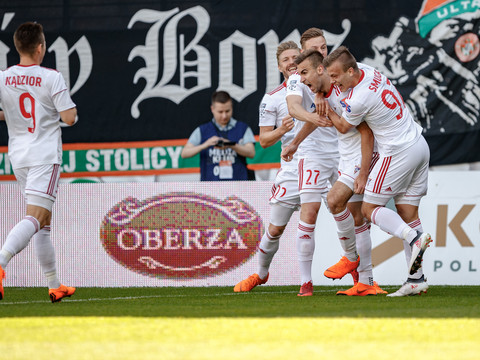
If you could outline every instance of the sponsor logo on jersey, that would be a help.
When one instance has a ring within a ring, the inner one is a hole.
[[[264,117],[265,113],[266,105],[266,103],[262,103],[260,106],[260,116],[263,117]]]
[[[340,103],[343,109],[344,109],[348,112],[350,113],[351,112],[351,108],[346,101],[346,98],[345,98],[341,100],[340,99]]]
[[[213,276],[226,272],[242,264],[255,253],[264,230],[261,218],[251,206],[238,197],[233,196],[220,200],[206,195],[193,193],[167,193],[142,201],[135,198],[126,198],[114,206],[104,218],[100,231],[101,242],[106,252],[117,262],[133,271],[149,276],[168,278],[201,278]]]
[[[288,90],[292,91],[296,91],[295,90],[297,86],[297,80],[291,80],[288,84]]]

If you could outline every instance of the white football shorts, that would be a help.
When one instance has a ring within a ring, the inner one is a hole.
[[[338,177],[338,158],[329,158],[323,159],[306,157],[299,160],[298,168],[299,176],[299,187],[301,203],[319,202],[323,199],[326,205],[326,196],[332,185],[334,184]]]
[[[27,201],[27,204],[39,206],[43,207],[50,211],[57,196],[58,186],[60,175],[60,164],[48,164],[46,165],[42,165],[22,168],[14,169],[15,176]]]
[[[271,191],[271,195],[269,200],[271,204],[277,204],[297,210],[300,206],[300,196],[298,182],[298,172],[296,166],[288,168],[280,168],[277,173]]]
[[[386,157],[381,155],[371,172],[367,183],[364,198],[365,202],[383,206],[393,197],[396,204],[408,204],[418,206],[422,197],[427,194],[428,184],[428,170],[430,154],[428,145],[422,135],[416,143],[398,154]]]
[[[358,155],[360,156],[346,160],[341,158],[339,164],[339,177],[337,181],[339,181],[343,183],[353,191],[354,189],[354,182],[358,175],[361,168],[361,154]],[[349,202],[363,202],[363,194],[357,194],[355,192],[349,200]],[[372,161],[370,165],[369,174],[373,168],[379,157],[378,153],[374,152],[372,156]]]

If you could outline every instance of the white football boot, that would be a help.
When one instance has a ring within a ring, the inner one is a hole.
[[[418,234],[413,241],[415,242],[411,245],[412,249],[412,253],[408,269],[409,269],[409,274],[412,275],[417,272],[417,271],[422,265],[423,255],[429,244],[433,241],[430,234],[426,233],[422,233],[418,232]]]
[[[412,280],[408,280],[404,283],[400,289],[393,293],[388,294],[387,297],[398,297],[409,296],[420,295],[423,293],[427,293],[428,285],[425,278],[425,280],[424,281],[418,282],[413,282]]]

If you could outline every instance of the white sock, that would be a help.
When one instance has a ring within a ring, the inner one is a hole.
[[[299,263],[300,268],[301,284],[308,283],[306,282],[312,281],[311,271],[314,251],[315,247],[315,240],[314,236],[315,224],[308,224],[300,220],[299,223],[297,233],[297,252]]]
[[[270,265],[276,252],[278,251],[279,246],[279,242],[280,236],[274,237],[269,234],[268,230],[266,230],[261,240],[259,247],[259,255],[258,253],[259,259],[258,274],[261,279],[265,279],[268,274]]]
[[[39,221],[32,216],[26,216],[25,218],[15,225],[8,235],[4,244],[0,252],[0,266],[5,269],[12,257],[14,256],[24,249],[29,243],[31,238],[35,233],[39,231],[40,227]]]
[[[46,226],[38,232],[34,237],[34,245],[36,254],[42,269],[47,279],[49,289],[56,289],[61,285],[59,280],[57,276],[56,266],[55,251],[51,240],[50,233],[50,226]]]
[[[362,225],[355,228],[356,240],[358,253],[360,257],[360,262],[357,270],[359,274],[359,282],[372,286],[373,286],[372,255],[371,257],[372,244],[370,234],[370,223],[367,222]]]
[[[341,212],[333,215],[336,223],[337,228],[337,232],[340,243],[348,260],[353,262],[357,260],[358,257],[356,245],[355,234],[354,219],[348,208]]]
[[[417,234],[415,230],[408,226],[396,212],[390,209],[383,207],[378,206],[372,213],[371,219],[374,224],[378,226],[384,231],[401,239],[407,240],[409,242],[413,240]]]
[[[412,253],[412,248],[410,244],[410,243],[405,240],[403,242],[405,255],[407,263],[407,267],[410,262]],[[408,224],[411,228],[416,230],[420,232],[423,232],[423,227],[419,218],[416,220]],[[410,279],[414,279],[416,280],[422,278],[423,274],[423,267],[420,267],[417,271],[417,272],[412,275],[407,276]]]

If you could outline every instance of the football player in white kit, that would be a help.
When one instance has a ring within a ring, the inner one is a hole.
[[[360,257],[358,268],[359,279],[350,290],[337,292],[337,295],[351,295],[358,296],[386,294],[373,279],[371,256],[371,249],[370,226],[365,220],[361,211],[364,190],[371,164],[375,163],[377,157],[372,157],[374,146],[374,139],[373,134],[366,124],[362,123],[357,129],[355,128],[345,134],[338,132],[340,158],[339,171],[339,177],[328,194],[327,198],[329,207],[336,221],[338,236],[341,243],[347,240],[350,244],[354,240]],[[341,102],[346,94],[341,92],[337,87],[331,85],[330,79],[322,64],[323,56],[315,50],[306,50],[297,58],[296,62],[302,83],[309,87],[313,92],[322,97],[321,106],[325,97],[334,110],[341,113]],[[347,272],[349,260],[345,255],[339,262],[325,271],[325,276],[335,279],[343,277]],[[292,141],[291,150],[295,151],[295,146],[303,139],[297,137]],[[346,262],[347,270],[341,270]],[[352,245],[352,250],[356,249]]]
[[[297,250],[302,284],[298,296],[311,296],[313,292],[313,287],[311,271],[315,244],[315,226],[322,199],[326,204],[326,195],[338,177],[337,172],[339,157],[337,135],[332,123],[324,117],[320,117],[315,111],[315,94],[307,87],[301,83],[299,74],[292,74],[288,80],[287,85],[287,104],[290,115],[296,119],[302,121],[301,126],[296,127],[296,134],[302,133],[307,129],[313,127],[313,131],[309,130],[309,136],[302,141],[298,148],[299,185],[301,201],[300,219],[297,234]],[[301,39],[302,51],[309,49],[314,49],[326,55],[327,51],[326,43],[322,30],[314,27],[304,32]],[[359,258],[354,248],[352,256],[354,261]],[[353,247],[355,247],[355,240],[353,239]],[[358,260],[354,267],[358,267]],[[287,161],[291,158],[283,158]]]
[[[234,288],[234,292],[244,292],[252,290],[256,286],[266,283],[269,276],[269,268],[275,254],[278,250],[280,238],[294,211],[300,207],[300,197],[298,187],[298,175],[297,160],[289,162],[281,161],[281,167],[277,173],[272,189],[270,200],[271,208],[270,223],[260,242],[258,255],[259,259],[258,272],[239,282]],[[300,54],[300,50],[295,42],[288,41],[277,46],[277,58],[278,68],[284,77],[285,81],[272,91],[264,95],[259,110],[260,144],[264,148],[274,145],[280,140],[283,148],[288,145],[294,136],[294,119],[289,115],[286,100],[286,83],[290,75],[296,71],[295,59]]]
[[[343,111],[340,116],[327,105],[325,114],[333,121],[340,132],[346,133],[352,128],[366,122],[371,129],[377,142],[380,157],[371,172],[366,186],[362,210],[367,219],[377,225],[383,230],[403,240],[407,258],[409,277],[403,286],[396,292],[387,296],[400,296],[415,295],[426,291],[428,286],[420,269],[423,255],[432,240],[430,234],[423,232],[418,212],[420,200],[427,193],[428,181],[429,148],[421,133],[422,129],[414,120],[409,110],[405,105],[400,94],[392,83],[382,74],[372,67],[359,69],[355,59],[346,47],[342,46],[335,50],[325,59],[324,64],[333,84],[343,92],[348,90],[348,95],[342,102]],[[390,198],[394,199],[397,212],[385,207]]]
[[[55,70],[44,68],[40,66],[45,54],[46,44],[42,26],[37,23],[29,22],[20,25],[14,34],[14,44],[20,56],[20,63],[0,72],[0,103],[3,111],[0,115],[1,119],[6,121],[9,135],[8,154],[13,170],[27,203],[26,215],[9,233],[0,251],[0,301],[4,296],[3,280],[5,276],[5,269],[12,258],[26,247],[33,236],[36,255],[47,279],[50,301],[57,302],[74,294],[75,288],[62,285],[57,277],[55,253],[50,234],[51,210],[57,194],[60,166],[62,162],[62,149],[60,119],[67,125],[73,125],[76,120],[76,107],[70,96],[63,76]]]

